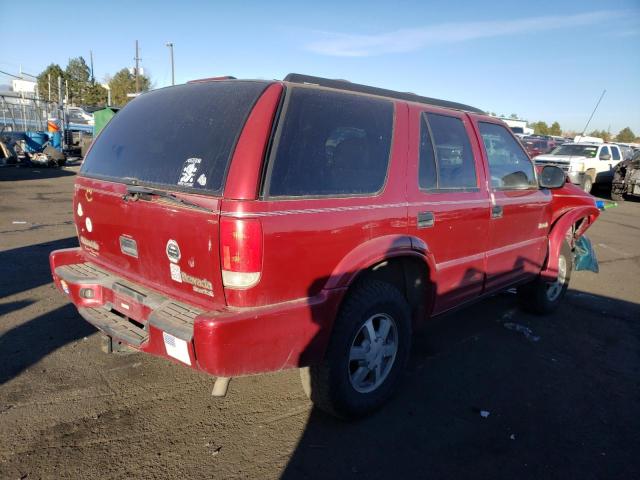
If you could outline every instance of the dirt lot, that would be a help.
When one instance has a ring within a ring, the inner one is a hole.
[[[47,260],[50,250],[76,245],[70,202],[75,168],[48,170],[0,167],[0,478],[507,478],[640,478],[640,202],[628,202],[605,212],[589,233],[600,259],[601,273],[575,272],[565,304],[551,317],[534,317],[516,310],[514,294],[501,294],[458,313],[434,320],[417,336],[410,365],[398,395],[382,412],[357,423],[341,423],[313,409],[300,388],[297,370],[233,380],[226,399],[211,398],[212,378],[146,355],[104,355],[99,348],[99,336],[52,286]],[[504,326],[510,322],[531,328],[530,336]]]

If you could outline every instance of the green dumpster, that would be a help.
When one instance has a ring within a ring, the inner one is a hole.
[[[95,138],[98,134],[106,125],[119,109],[112,107],[107,107],[103,109],[98,110],[93,113],[94,118],[93,137]]]

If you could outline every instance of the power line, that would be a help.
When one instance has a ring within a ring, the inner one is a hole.
[[[0,74],[1,73],[14,78],[21,79],[22,77],[14,75],[4,71],[0,70]]]
[[[580,136],[584,136],[589,124],[593,117],[600,103],[606,92],[606,89],[604,89],[596,105],[583,130]]]

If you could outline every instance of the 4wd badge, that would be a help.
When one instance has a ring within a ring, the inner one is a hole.
[[[180,249],[178,244],[175,240],[171,239],[167,243],[166,248],[166,252],[168,259],[172,262],[176,263],[180,260],[181,254]]]

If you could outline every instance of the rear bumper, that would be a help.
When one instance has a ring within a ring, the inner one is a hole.
[[[53,251],[50,256],[50,264],[55,284],[76,306],[83,317],[104,333],[141,351],[171,359],[217,376],[236,376],[310,365],[319,362],[323,356],[339,303],[344,293],[343,289],[325,290],[314,297],[255,308],[225,308],[213,311],[204,311],[117,276],[86,259],[79,248]],[[183,348],[181,355],[176,355],[176,343]]]

